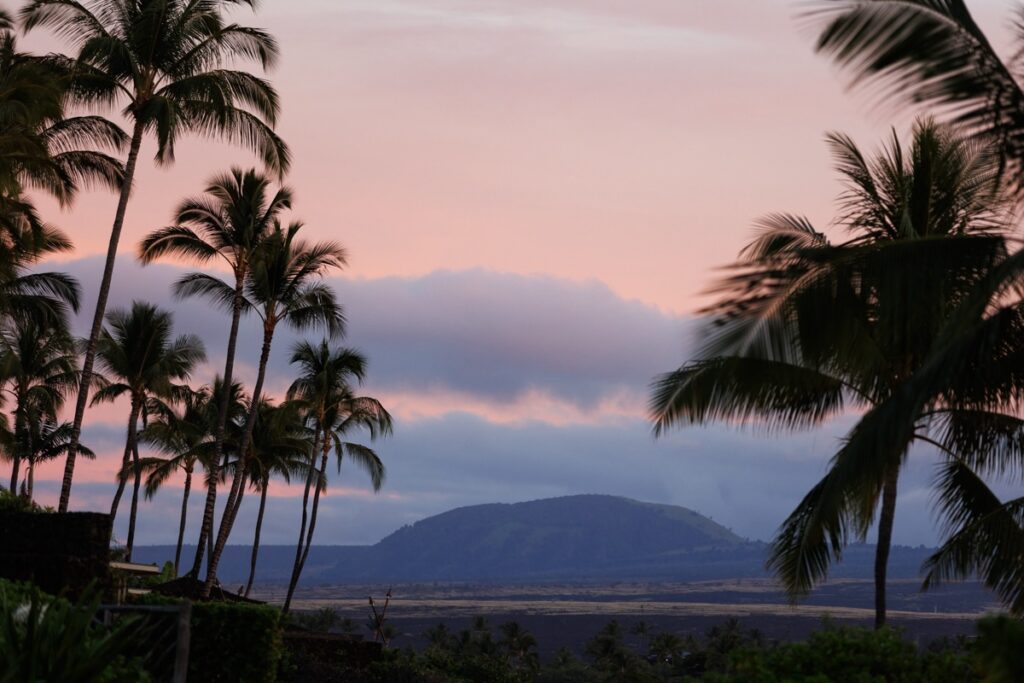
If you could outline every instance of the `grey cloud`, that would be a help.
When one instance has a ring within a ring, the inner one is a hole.
[[[345,342],[368,353],[372,388],[390,390],[449,390],[465,392],[498,401],[511,401],[529,390],[538,389],[587,409],[614,392],[626,390],[642,394],[653,375],[675,366],[682,358],[685,321],[639,302],[623,300],[599,282],[577,283],[545,276],[523,276],[475,270],[458,272],[437,272],[419,277],[364,280],[336,278],[332,281],[347,309],[350,336]],[[220,367],[229,321],[225,314],[201,300],[171,301],[170,284],[186,270],[162,264],[143,268],[129,258],[119,260],[109,307],[126,306],[135,298],[159,302],[175,312],[178,331],[197,333],[205,340],[213,367]],[[273,347],[270,384],[285,385],[291,377],[286,359],[297,334],[281,329]],[[81,279],[85,292],[95,292],[101,265],[97,257],[64,264],[62,269]],[[256,364],[260,335],[254,319],[244,321],[239,351],[242,363]],[[87,332],[87,312],[77,322],[78,334]],[[87,301],[83,311],[91,312],[93,302]]]
[[[377,445],[390,473],[382,496],[330,496],[324,501],[320,543],[371,543],[403,524],[456,506],[581,493],[608,493],[687,506],[710,516],[744,536],[766,540],[821,475],[853,417],[838,421],[825,430],[778,438],[721,427],[681,430],[655,442],[645,421],[624,418],[601,424],[493,424],[477,416],[455,413],[401,424],[395,437]],[[624,301],[600,284],[472,271],[374,280],[336,280],[350,317],[350,343],[369,352],[374,387],[430,392],[445,387],[500,402],[512,400],[533,387],[584,407],[617,390],[636,390],[641,397],[651,377],[683,359],[684,321],[637,302]],[[167,286],[183,271],[169,266],[140,267],[126,259],[119,266],[111,305],[126,305],[133,297],[162,302],[175,310],[180,330],[202,334],[217,364],[227,330],[227,316],[199,302],[170,302]],[[936,534],[930,510],[933,461],[926,453],[915,454],[902,481],[896,528],[897,543],[935,543]],[[174,541],[178,498],[169,490],[144,506],[140,531],[149,543]],[[265,537],[269,543],[290,543],[298,513],[295,498],[272,498]],[[122,436],[118,425],[91,425],[86,435],[115,469]],[[102,510],[114,488],[110,485],[82,484],[76,491],[76,506],[94,503]],[[288,380],[287,348],[294,335],[284,335],[275,346],[272,373],[279,386]],[[95,258],[63,266],[83,279],[86,291],[93,291],[100,264]],[[242,334],[242,357],[249,364],[255,361],[257,330],[250,322]],[[247,543],[253,521],[255,503],[247,504],[232,542]],[[344,468],[331,485],[368,489],[363,474]],[[191,513],[197,521],[201,496],[195,496]],[[56,483],[40,482],[43,495]]]

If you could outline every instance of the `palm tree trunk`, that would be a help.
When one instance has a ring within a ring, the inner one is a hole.
[[[179,527],[174,564],[175,577],[179,576],[180,559],[187,517],[187,506],[190,493],[192,476],[192,469],[190,465],[185,471],[186,473],[184,485]]]
[[[127,471],[132,452],[132,439],[133,427],[137,422],[140,408],[135,398],[133,397],[130,411],[129,420],[126,437],[126,443],[122,461],[121,469],[118,474],[118,486],[112,502],[110,515],[112,523],[116,518],[119,505],[121,499],[127,482]]]
[[[207,537],[207,549],[206,547],[207,553],[207,558],[211,557],[213,552],[213,534],[208,534]]]
[[[126,546],[127,551],[125,560],[130,562],[133,550],[139,498],[139,493],[141,482],[141,470],[139,464],[139,455],[138,451],[137,440],[133,440],[133,446],[132,451],[134,475],[133,492],[130,511],[129,528]]]
[[[128,157],[125,166],[125,174],[111,231],[103,274],[89,337],[81,371],[79,388],[71,437],[65,465],[58,509],[60,513],[67,512],[82,426],[87,405],[98,339],[101,331],[110,292],[118,245],[123,225],[145,127],[140,121],[136,121],[133,131]]]
[[[16,450],[14,454],[12,472],[9,489],[12,495],[17,495],[17,486],[21,462],[20,453]]]
[[[886,586],[887,566],[891,543],[898,484],[899,469],[895,468],[886,478],[883,487],[881,509],[880,513],[874,572],[875,578],[875,628],[879,629],[885,626],[886,620]]]
[[[10,490],[11,494],[16,496],[18,492],[17,488],[21,465],[22,460],[24,432],[25,428],[24,412],[22,408],[22,400],[19,395],[19,403],[15,410],[14,418],[15,426],[14,432],[13,455],[13,465],[10,486]]]
[[[28,504],[32,504],[34,497],[34,480],[35,460],[34,456],[28,460],[27,477],[27,487],[26,491]]]
[[[310,455],[310,464],[305,485],[302,504],[302,514],[295,558],[285,602],[281,614],[288,614],[290,606],[298,580],[299,568],[301,561],[308,517],[308,499],[314,476],[316,455],[319,438],[318,430],[314,438],[314,445]]]
[[[269,481],[264,479],[262,486],[260,502],[255,529],[251,559],[250,572],[244,593],[244,597],[248,597],[250,593],[254,580],[257,563],[262,523],[263,521]]]
[[[244,272],[236,273],[236,281],[231,323],[229,334],[223,378],[224,391],[219,400],[217,422],[215,429],[215,443],[213,456],[210,461],[211,467],[202,523],[196,553],[190,575],[197,578],[202,566],[204,549],[209,545],[212,553],[212,543],[207,543],[208,538],[212,540],[220,462],[223,455],[223,449],[230,394],[233,378],[233,368],[237,344],[237,339],[242,309],[244,278]]]
[[[303,570],[311,548],[311,544],[317,520],[318,505],[321,493],[323,489],[322,480],[323,474],[326,470],[328,455],[326,449],[323,455],[315,489],[309,525],[306,540],[296,578],[296,583]]]
[[[239,464],[235,471],[231,491],[226,503],[215,545],[207,567],[207,575],[200,596],[207,598],[216,578],[216,570],[236,517],[241,496],[241,490],[247,475],[248,458],[241,455],[248,453],[248,448],[253,432],[270,353],[274,331],[273,324],[265,324],[264,335],[256,382],[254,386],[249,410],[239,446]]]

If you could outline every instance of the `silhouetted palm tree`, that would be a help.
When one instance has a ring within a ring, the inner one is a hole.
[[[236,60],[255,60],[266,70],[277,58],[277,43],[265,31],[226,22],[223,13],[238,5],[254,6],[255,0],[31,0],[20,12],[25,31],[46,26],[54,28],[78,54],[66,60],[74,74],[74,93],[85,102],[124,103],[123,112],[132,127],[123,183],[113,222],[105,265],[82,367],[82,376],[75,412],[73,442],[78,440],[87,404],[94,360],[110,289],[117,249],[143,138],[150,133],[157,139],[157,163],[171,164],[177,139],[187,133],[228,140],[256,150],[269,169],[282,174],[288,166],[288,149],[272,130],[280,107],[275,90],[266,81],[244,71],[230,68]],[[58,510],[66,512],[74,473],[74,450],[67,458]]]
[[[891,102],[938,111],[997,148],[1001,173],[1019,198],[1024,190],[1024,99],[1016,53],[1001,58],[961,0],[820,0],[811,17],[823,25],[816,48],[849,70],[855,84],[880,87],[877,92]],[[1024,520],[1019,499],[1001,504],[974,467],[999,475],[1019,464],[1021,454],[1018,443],[1022,427],[1011,415],[988,419],[984,429],[964,446],[973,454],[973,462],[951,461],[941,471],[942,511],[950,539],[929,562],[928,586],[949,578],[968,576],[977,571],[1014,611],[1024,614],[1024,577],[1018,569],[1024,562]],[[968,382],[971,374],[988,378],[988,387],[974,386],[972,394],[985,410],[1016,412],[1013,402],[1020,389],[1016,373],[1008,370],[1008,349],[1020,344],[1017,328],[1009,322],[1019,299],[1014,293],[1024,271],[1017,254],[992,279],[944,335],[945,346],[935,351],[914,383],[916,391],[866,414],[847,447],[866,449],[907,438],[900,427],[919,418],[953,381]],[[1024,44],[1024,25],[1013,23],[1017,45]],[[978,447],[989,447],[993,452],[983,458]],[[990,373],[991,367],[1000,367],[1002,374]]]
[[[28,456],[28,464],[26,478],[22,485],[24,497],[31,503],[33,499],[34,489],[34,471],[39,464],[51,461],[66,455],[71,443],[72,424],[68,421],[58,422],[51,416],[46,416],[30,423],[32,449]],[[78,456],[90,459],[96,458],[94,452],[82,444],[78,444]]]
[[[117,190],[123,178],[123,165],[109,154],[122,151],[127,144],[127,137],[116,125],[99,116],[66,116],[67,91],[69,72],[59,60],[19,52],[13,32],[7,23],[0,25],[0,230],[16,233],[38,233],[45,228],[26,192],[30,190],[42,190],[67,206],[81,186],[98,183]]]
[[[13,469],[10,484],[11,494],[17,493],[20,467],[23,461],[32,469],[33,455],[39,446],[33,442],[34,433],[45,419],[55,419],[67,395],[77,384],[77,365],[74,346],[63,319],[51,325],[42,325],[31,319],[13,321],[12,327],[0,335],[0,378],[13,399]]]
[[[181,416],[173,410],[160,410],[149,422],[139,436],[140,441],[154,447],[167,457],[153,456],[139,459],[140,470],[146,473],[145,497],[150,500],[166,481],[180,471],[184,474],[184,480],[179,527],[174,560],[175,574],[179,572],[181,551],[186,527],[188,504],[193,476],[197,465],[202,467],[208,481],[219,475],[219,467],[215,467],[214,435],[220,398],[226,385],[217,377],[212,388],[205,386],[198,389],[185,391],[181,401]],[[234,383],[228,399],[229,415],[233,420],[243,419],[245,412],[241,384]]]
[[[713,319],[697,359],[657,380],[651,406],[658,433],[678,423],[755,420],[774,430],[814,427],[849,408],[869,409],[904,391],[936,344],[940,333],[977,286],[1006,259],[1006,242],[1001,221],[996,159],[944,129],[926,120],[915,125],[912,148],[905,151],[895,138],[877,159],[870,161],[843,135],[829,138],[847,189],[840,201],[841,223],[851,234],[846,241],[835,245],[802,218],[778,214],[763,220],[761,235],[745,249],[740,260],[717,288],[722,302],[710,309]],[[787,519],[775,540],[769,562],[793,597],[805,592],[826,576],[830,562],[839,558],[850,536],[864,538],[878,511],[878,542],[875,565],[876,627],[885,623],[885,578],[900,470],[911,442],[933,443],[952,455],[962,454],[979,419],[950,392],[925,423],[907,423],[908,437],[899,447],[853,452],[844,446],[833,458],[828,472]]]
[[[308,468],[309,453],[312,447],[310,430],[306,427],[299,406],[293,402],[286,402],[276,406],[264,398],[259,407],[248,452],[246,456],[248,476],[253,488],[260,493],[260,499],[254,533],[250,564],[250,571],[244,592],[246,598],[251,591],[255,576],[267,496],[272,477],[280,477],[289,483],[293,475],[304,474]],[[231,465],[239,466],[239,457]]]
[[[274,334],[278,325],[282,323],[296,330],[324,328],[334,337],[344,332],[344,317],[333,290],[321,279],[332,270],[342,268],[346,263],[345,251],[338,243],[328,241],[311,244],[296,238],[302,224],[293,222],[285,229],[279,222],[258,248],[252,262],[246,287],[245,305],[261,319],[263,330],[262,348],[249,412],[239,446],[239,452],[246,453],[255,422],[256,408],[260,400]],[[246,462],[244,458],[235,473],[214,547],[215,557],[210,558],[204,592],[208,592],[215,579],[217,565],[232,528],[246,474]],[[187,293],[223,293],[221,300],[225,305],[234,300],[234,292],[229,285],[204,275],[181,281],[181,291]]]
[[[224,260],[234,275],[233,297],[230,303],[231,318],[224,372],[224,383],[233,383],[233,370],[239,324],[244,307],[244,287],[256,248],[271,231],[281,212],[291,206],[291,190],[280,188],[270,197],[271,184],[269,179],[254,170],[245,171],[235,168],[228,173],[212,178],[203,196],[185,200],[176,211],[176,224],[151,232],[140,245],[139,255],[144,264],[166,256],[183,258],[202,264],[215,260]],[[214,468],[209,481],[203,519],[192,574],[197,576],[200,569],[207,538],[212,531],[219,476],[216,471],[223,453],[224,434],[228,413],[227,402],[219,406],[214,432],[214,455],[211,463]],[[190,283],[210,277],[200,272],[185,276],[183,282]],[[225,293],[217,288],[215,296],[219,298]]]
[[[327,462],[332,450],[336,457],[339,473],[343,459],[347,458],[369,474],[374,491],[379,491],[385,475],[384,466],[373,449],[342,439],[356,429],[365,429],[372,440],[392,433],[392,418],[376,398],[355,396],[352,385],[361,383],[365,374],[366,361],[358,352],[343,348],[332,348],[325,339],[317,346],[303,341],[294,347],[291,362],[300,366],[301,373],[289,389],[289,399],[300,403],[304,408],[313,431],[313,443],[303,497],[301,522],[295,560],[283,611],[287,613],[312,543],[320,495],[325,487]],[[313,492],[312,508],[308,509],[311,488]],[[321,463],[316,465],[318,455]]]
[[[115,515],[130,471],[134,477],[133,494],[126,547],[128,560],[132,553],[141,474],[138,449],[138,423],[141,415],[145,425],[147,413],[155,402],[176,400],[184,391],[177,383],[187,380],[198,363],[206,359],[201,341],[193,335],[172,336],[172,315],[151,304],[135,301],[129,311],[113,310],[107,316],[107,325],[102,331],[98,346],[98,358],[107,377],[93,397],[93,403],[113,401],[122,396],[131,398],[125,447],[118,486],[111,508],[111,517]],[[129,458],[133,464],[129,469]]]

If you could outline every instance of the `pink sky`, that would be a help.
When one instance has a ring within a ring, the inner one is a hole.
[[[653,443],[642,414],[650,376],[684,360],[677,316],[693,311],[715,268],[730,261],[749,237],[753,219],[772,210],[805,213],[823,229],[839,189],[822,138],[829,129],[846,131],[870,150],[893,122],[902,131],[910,119],[845,88],[837,70],[812,52],[813,34],[795,19],[801,3],[774,0],[266,0],[257,16],[239,12],[238,21],[268,28],[280,39],[283,60],[271,76],[284,103],[280,131],[295,155],[289,182],[308,237],[339,239],[351,252],[348,288],[366,301],[413,302],[392,327],[377,319],[370,334],[371,372],[388,363],[386,342],[401,337],[410,356],[423,346],[468,349],[505,343],[481,368],[520,363],[524,373],[537,370],[537,383],[490,393],[450,375],[372,385],[405,422],[384,453],[396,476],[379,505],[396,505],[371,533],[325,538],[324,542],[360,542],[379,537],[394,520],[409,521],[456,504],[575,492],[617,493],[691,506],[734,524],[740,532],[764,538],[820,472],[806,466],[811,448],[820,465],[833,437],[780,443],[689,432],[674,441]],[[207,140],[180,143],[175,167],[155,168],[147,145],[120,247],[128,255],[146,232],[167,222],[172,207],[232,163],[253,164],[248,154]],[[573,376],[587,392],[586,372],[631,354],[651,358],[651,369],[607,380],[590,402],[546,377],[618,322],[612,314],[636,315],[636,332]],[[76,242],[75,260],[104,252],[115,198],[99,191],[83,195],[72,211],[52,217]],[[79,505],[103,505],[117,463],[124,416],[116,405],[89,413],[90,423],[105,429],[103,458],[82,468]],[[446,476],[468,453],[485,460],[492,444],[522,442],[536,451],[553,448],[533,474],[484,471],[459,483]],[[515,312],[546,298],[537,288],[551,287],[554,307],[507,331],[488,319],[497,336],[452,330],[462,310],[471,329],[492,310]],[[1005,44],[1011,3],[988,0],[969,3],[996,44]],[[617,450],[600,456],[608,478],[589,481],[565,463],[621,436]],[[115,274],[115,296],[166,299],[166,284],[155,294],[142,291],[143,275]],[[764,501],[727,489],[736,477],[770,481],[777,475],[780,483]],[[457,314],[435,329],[409,312],[428,311],[432,293]],[[927,528],[927,487],[923,482],[910,493],[919,513],[915,534]],[[277,394],[287,385],[287,342],[275,351]],[[556,329],[559,321],[595,313],[577,337]],[[355,343],[363,343],[370,307],[351,319]],[[764,448],[775,453],[756,473],[741,461]],[[678,453],[696,449],[705,467],[698,475]],[[435,444],[437,468],[431,468],[416,438]],[[29,36],[24,45],[48,50],[57,44],[43,36]],[[542,277],[489,281],[493,272]],[[55,484],[60,467],[47,467],[40,479]],[[462,437],[468,414],[481,435]],[[442,483],[429,486],[429,471],[446,473]],[[651,314],[631,307],[616,298],[645,303]],[[443,287],[429,276],[452,270]],[[622,459],[635,450],[644,466]],[[452,293],[465,281],[465,300]],[[628,422],[618,433],[598,432]],[[181,315],[180,326],[200,324]]]
[[[353,252],[351,274],[362,277],[423,274],[439,269],[478,267],[525,274],[546,273],[577,280],[598,279],[620,294],[678,312],[690,311],[712,268],[730,260],[748,236],[752,219],[773,209],[803,212],[824,225],[837,187],[821,139],[827,129],[846,130],[870,148],[892,112],[845,92],[833,68],[811,51],[812,33],[799,28],[796,3],[779,0],[636,0],[626,3],[603,0],[346,0],[266,0],[257,16],[239,14],[239,20],[271,28],[280,41],[284,58],[272,77],[284,101],[280,132],[293,148],[295,163],[289,182],[298,194],[297,211],[314,235],[339,239]],[[143,165],[121,246],[129,251],[146,231],[166,220],[173,204],[231,161],[251,163],[246,154],[215,144],[191,141],[182,144],[173,169]],[[114,198],[99,194],[87,197],[59,221],[75,238],[81,254],[102,251]],[[974,3],[983,23],[998,34],[1008,16],[1002,3]]]

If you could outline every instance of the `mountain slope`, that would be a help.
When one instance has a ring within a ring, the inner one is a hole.
[[[729,578],[765,577],[766,544],[744,540],[722,526],[684,507],[653,504],[606,495],[581,495],[511,504],[489,504],[458,508],[403,527],[372,546],[314,546],[303,574],[303,585],[342,583],[369,584],[440,581],[518,581],[529,582],[590,580],[609,581],[640,579],[691,581]],[[294,557],[294,546],[263,545],[256,578],[258,583],[279,584],[288,581]],[[871,578],[874,546],[854,545],[845,551],[843,562],[833,567],[831,577]],[[226,585],[243,583],[248,572],[250,548],[246,546],[227,546],[218,573]],[[891,578],[917,577],[930,549],[894,547],[890,559]],[[143,562],[161,562],[173,557],[173,546],[136,547],[135,560]],[[182,556],[190,558],[195,549],[186,548]]]
[[[718,555],[747,546],[745,541],[720,525],[686,508],[645,503],[618,497],[598,495],[581,495],[511,504],[490,504],[458,508],[426,519],[396,531],[372,547],[357,562],[340,562],[329,575],[353,579],[362,577],[415,578],[420,580],[570,577],[605,575],[635,568],[677,564],[683,555]]]

